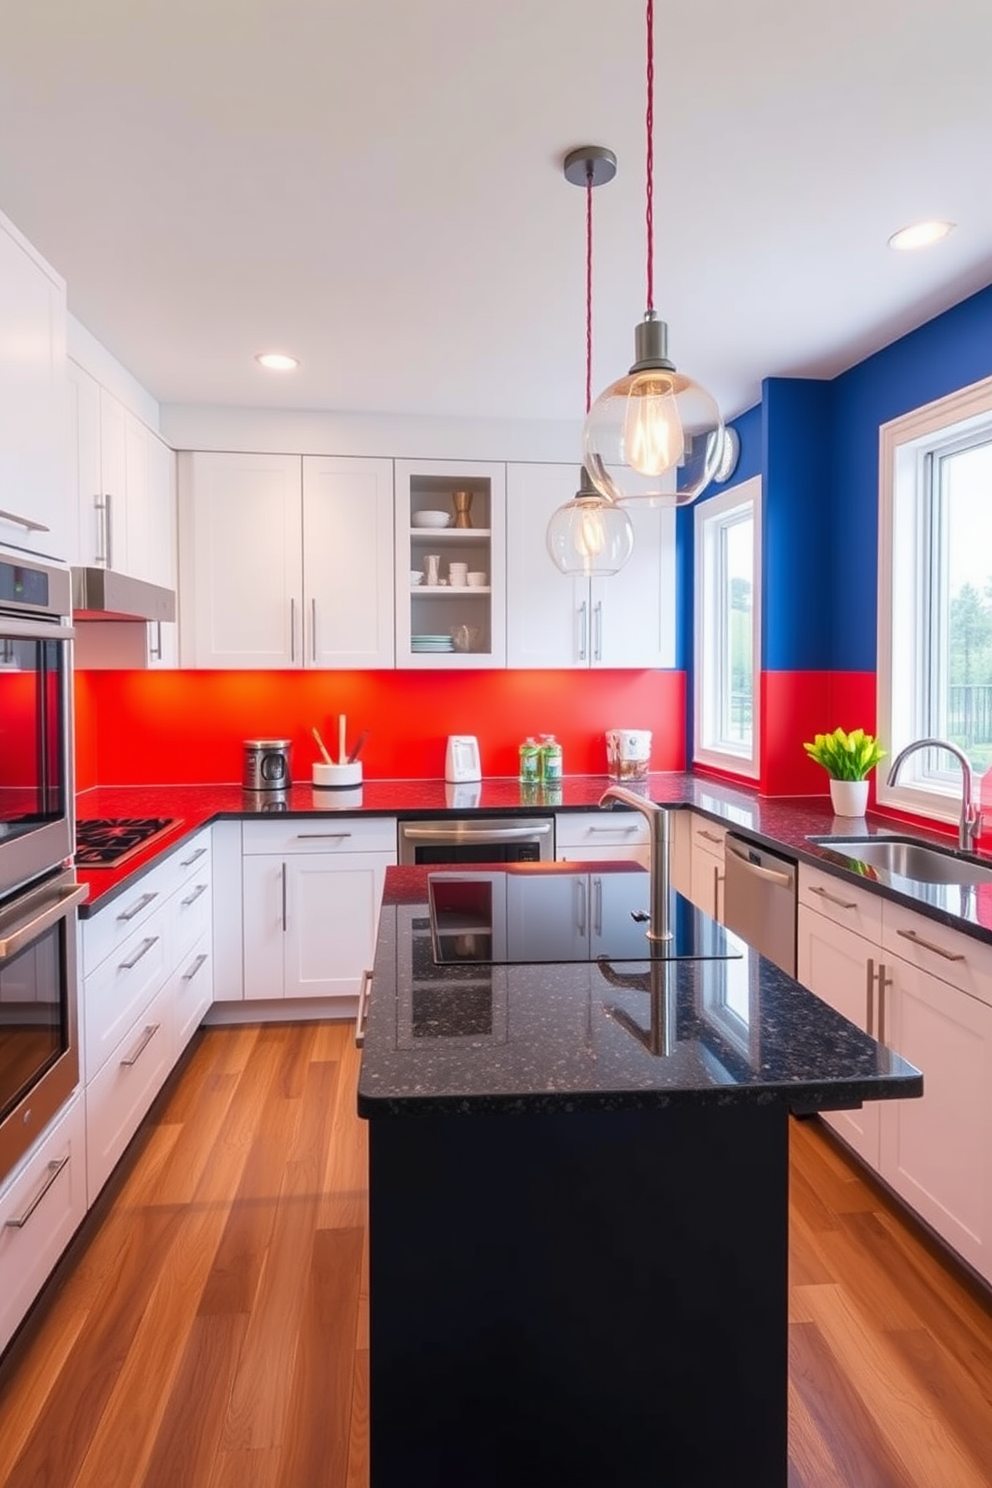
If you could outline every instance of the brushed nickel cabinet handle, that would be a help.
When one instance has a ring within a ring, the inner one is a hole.
[[[313,840],[317,839],[328,840],[342,840],[350,838],[353,834],[349,831],[318,831],[316,832],[298,832],[296,835],[297,840]]]
[[[208,885],[204,883],[196,886],[192,893],[181,901],[182,908],[189,907],[200,897],[206,892]]]
[[[194,851],[188,859],[181,860],[180,867],[184,869],[188,868],[194,864],[199,858],[206,854],[207,848],[201,846]]]
[[[879,1024],[878,1041],[885,1045],[886,1039],[885,1019],[886,1007],[885,990],[892,985],[892,977],[886,977],[884,963],[880,963],[878,973],[878,994]]]
[[[120,1061],[121,1067],[129,1068],[135,1065],[159,1029],[161,1025],[147,1025],[138,1043],[130,1055]]]
[[[966,960],[965,953],[948,951],[939,945],[923,938],[913,929],[898,929],[897,934],[901,937],[922,948],[932,952],[949,961],[958,962]]]
[[[182,981],[189,982],[193,980],[208,958],[207,953],[200,953],[189,970],[182,975]]]
[[[159,937],[155,936],[146,939],[142,942],[141,946],[131,958],[118,964],[118,970],[127,971],[133,969],[158,941]]]
[[[602,639],[603,635],[602,620],[602,601],[597,601],[594,607],[594,660],[599,661],[602,659]]]
[[[867,962],[866,1014],[866,1031],[871,1037],[874,1021],[874,995],[875,971],[873,958],[869,958]]]
[[[135,916],[158,896],[157,891],[144,893],[139,899],[129,910],[121,912],[116,918],[120,921],[127,922],[134,918]]]
[[[696,835],[700,838],[718,845],[722,843],[724,839],[722,835],[699,829]]]
[[[580,625],[579,660],[584,661],[588,659],[588,601],[583,601],[579,607]]]
[[[585,936],[587,925],[587,893],[585,880],[578,878],[576,883],[578,898],[577,931],[580,936]]]
[[[845,910],[852,910],[857,908],[857,901],[846,901],[832,894],[822,887],[814,885],[810,887],[810,892],[819,896],[825,899],[829,902]]]
[[[48,1170],[46,1177],[41,1187],[24,1212],[19,1216],[8,1219],[5,1223],[8,1228],[21,1229],[27,1224],[63,1170],[70,1160],[70,1154],[66,1154],[61,1159],[50,1161],[47,1166]]]
[[[94,555],[95,566],[109,567],[107,556],[107,536],[106,497],[98,495],[94,497],[94,507],[97,517],[97,550]]]

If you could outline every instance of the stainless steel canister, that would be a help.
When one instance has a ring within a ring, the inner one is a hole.
[[[243,741],[243,789],[253,791],[283,791],[291,785],[291,756],[292,742],[287,739],[251,739]]]

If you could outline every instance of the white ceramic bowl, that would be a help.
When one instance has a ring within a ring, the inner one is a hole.
[[[452,519],[451,514],[442,511],[430,510],[421,510],[413,513],[411,517],[413,527],[428,528],[444,528],[450,525]]]
[[[486,572],[482,571],[469,571],[467,574],[467,584],[471,587],[486,587],[488,576]]]
[[[412,586],[419,585],[423,580],[424,576],[422,572],[411,570],[410,573],[410,582]]]

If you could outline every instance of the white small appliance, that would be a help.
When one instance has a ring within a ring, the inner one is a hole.
[[[479,745],[476,736],[448,736],[445,763],[445,781],[455,783],[481,781],[482,775]]]

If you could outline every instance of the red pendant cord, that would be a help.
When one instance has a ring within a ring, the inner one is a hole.
[[[585,411],[588,416],[591,406],[592,346],[592,207],[593,181],[593,165],[590,160],[587,164],[586,220],[586,372]]]
[[[653,25],[653,0],[647,0],[647,95],[646,118],[646,223],[647,245],[647,295],[646,306],[649,313],[654,310],[653,283],[653,102],[654,76]]]

